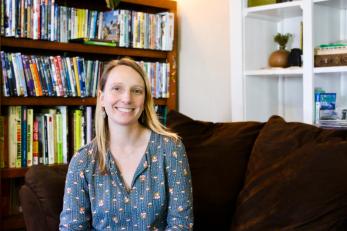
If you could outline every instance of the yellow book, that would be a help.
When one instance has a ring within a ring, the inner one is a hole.
[[[62,164],[63,162],[63,145],[62,122],[62,115],[61,113],[57,113],[56,116],[56,144],[57,162],[58,164]]]
[[[16,168],[21,168],[22,166],[22,161],[21,163],[22,157],[22,134],[21,130],[22,126],[21,122],[22,114],[22,110],[21,106],[16,106],[16,112],[15,117],[16,125],[15,129],[16,133],[16,145],[17,149],[16,162]]]
[[[9,113],[8,120],[9,124],[8,129],[8,136],[9,136],[8,140],[8,144],[9,152],[8,150],[9,156],[9,166],[10,168],[14,168],[16,167],[17,147],[17,130],[16,111],[18,106],[10,106],[9,109]]]
[[[74,111],[74,145],[74,153],[75,153],[80,149],[81,145],[81,132],[82,122],[81,124],[82,116],[82,111],[78,109]]]
[[[57,124],[56,120],[57,110],[52,108],[50,110],[49,108],[49,113],[52,117],[52,133],[51,133],[53,136],[51,145],[52,144],[53,146],[53,163],[58,163],[57,143]]]
[[[27,165],[28,167],[32,166],[33,162],[33,115],[34,113],[32,108],[29,108],[27,111]]]
[[[77,58],[79,57],[74,57],[72,58],[73,62],[73,68],[76,82],[77,96],[81,97],[81,90],[79,76],[78,69]]]

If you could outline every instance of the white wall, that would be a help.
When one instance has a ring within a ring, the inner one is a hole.
[[[230,67],[229,16],[229,0],[217,0],[217,2],[204,0],[177,0],[179,22],[179,48],[179,74],[179,111],[195,119],[210,121],[231,121]]]

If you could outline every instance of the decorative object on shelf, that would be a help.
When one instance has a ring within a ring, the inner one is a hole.
[[[314,54],[314,61],[315,67],[339,66],[346,66],[347,64],[347,43],[344,41],[339,41],[335,43],[323,44],[322,44],[315,48]]]
[[[105,0],[106,3],[108,8],[111,9],[115,9],[117,7],[121,0]]]
[[[302,50],[298,48],[293,48],[289,54],[288,57],[288,66],[302,66],[302,61],[301,57],[302,53]]]
[[[284,34],[278,33],[274,36],[274,41],[279,44],[279,50],[272,52],[269,58],[269,65],[272,67],[288,67],[288,59],[289,51],[288,51],[285,49],[288,41],[291,36],[292,38],[292,34],[288,33]]]

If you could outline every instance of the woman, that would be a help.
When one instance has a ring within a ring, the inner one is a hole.
[[[60,230],[83,230],[87,229],[104,230],[191,230],[193,225],[191,178],[184,147],[177,135],[168,131],[160,123],[155,112],[148,79],[140,66],[135,61],[126,58],[116,61],[112,61],[106,66],[99,82],[95,119],[96,136],[93,141],[79,150],[72,158],[67,175],[65,189],[63,210],[60,217]]]

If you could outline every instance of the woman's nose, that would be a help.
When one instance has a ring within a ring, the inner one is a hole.
[[[129,91],[124,91],[122,95],[122,98],[123,102],[129,103],[130,101],[131,103],[131,92]]]

